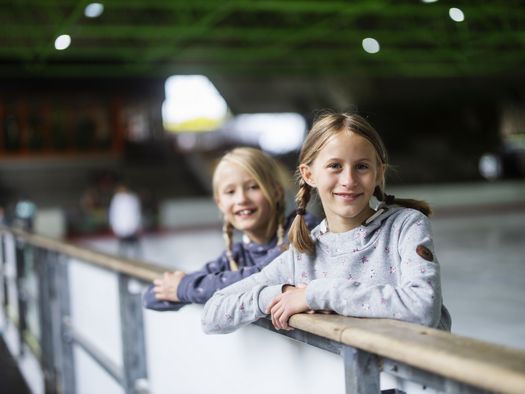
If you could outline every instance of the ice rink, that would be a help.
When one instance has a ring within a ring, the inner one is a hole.
[[[435,239],[436,252],[442,268],[442,282],[444,302],[452,314],[454,333],[525,350],[525,210],[522,204],[523,184],[517,183],[495,190],[484,185],[475,189],[471,187],[463,190],[457,187],[452,191],[442,188],[437,191],[419,189],[418,194],[430,200],[436,208],[436,214],[432,220]],[[217,225],[207,230],[174,230],[159,234],[148,234],[142,240],[143,260],[160,265],[190,271],[200,268],[203,264],[219,255],[223,249],[223,241]],[[82,241],[85,245],[114,254],[117,249],[115,239],[105,237]],[[455,204],[450,203],[452,197]],[[405,194],[411,191],[403,190]]]

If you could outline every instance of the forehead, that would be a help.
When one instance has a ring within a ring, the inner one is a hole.
[[[254,180],[254,177],[246,170],[240,166],[233,163],[227,162],[222,162],[217,168],[215,176],[216,176],[217,182],[218,187],[228,184],[242,183],[252,181]]]
[[[342,131],[329,138],[325,144],[320,150],[316,159],[327,160],[332,158],[349,159],[365,159],[363,158],[371,159],[375,158],[377,155],[374,147],[371,142],[364,137],[356,133]]]

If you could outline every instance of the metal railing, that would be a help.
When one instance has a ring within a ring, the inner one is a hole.
[[[138,261],[120,258],[64,242],[10,228],[3,228],[1,232],[2,268],[6,267],[9,261],[16,271],[9,274],[3,269],[4,311],[17,325],[20,341],[26,342],[38,358],[43,372],[45,393],[76,393],[76,375],[73,345],[79,346],[117,382],[121,385],[126,393],[148,392],[148,377],[141,291],[144,285],[163,272],[164,268]],[[363,319],[321,314],[300,314],[292,317],[290,323],[297,330],[277,333],[341,356],[344,365],[345,389],[347,393],[378,393],[380,389],[380,372],[386,373],[400,379],[415,382],[442,392],[461,393],[488,392],[525,393],[525,352],[504,347],[405,322],[383,319]],[[117,363],[85,336],[71,321],[70,286],[67,267],[75,261],[80,261],[115,273],[118,277],[118,285],[122,350],[122,363]],[[32,329],[26,317],[31,304],[37,305],[38,326]],[[37,276],[37,289],[31,299],[27,280],[30,272]],[[269,320],[262,319],[254,324],[275,332]],[[12,300],[13,292],[5,291],[11,284],[17,287],[16,301]]]

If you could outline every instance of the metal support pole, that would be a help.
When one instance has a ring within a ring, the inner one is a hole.
[[[68,257],[64,255],[59,255],[51,251],[48,255],[48,261],[54,263],[54,278],[55,298],[53,314],[56,324],[55,339],[58,349],[56,353],[58,355],[57,362],[59,392],[63,394],[74,394],[76,391],[76,385],[75,366],[73,350],[73,342],[66,325],[70,318],[71,313],[69,283],[69,268]]]
[[[119,284],[120,306],[123,358],[124,388],[125,392],[129,394],[136,393],[145,393],[149,392],[147,378],[146,352],[142,306],[141,285],[138,281],[123,274],[119,274]]]
[[[38,277],[38,299],[39,313],[40,335],[40,349],[41,347],[40,362],[43,373],[45,392],[49,394],[54,394],[58,392],[57,387],[57,375],[55,367],[56,351],[56,347],[53,342],[54,338],[54,327],[59,321],[55,320],[53,314],[53,303],[56,302],[53,285],[54,271],[54,266],[47,258],[49,253],[42,249],[36,249],[36,270]]]
[[[7,249],[6,235],[1,233],[0,238],[0,244],[2,252],[0,257],[1,259],[0,266],[2,286],[3,298],[2,296],[3,302],[2,302],[5,315],[7,316],[7,308],[9,304],[8,280],[6,273],[7,261],[7,254],[6,247]]]
[[[344,363],[345,378],[346,394],[378,394],[380,391],[380,369],[378,357],[373,354],[349,346],[343,345],[341,352]]]
[[[25,245],[23,242],[16,240],[16,250],[15,254],[16,258],[16,284],[18,296],[17,302],[18,308],[18,324],[19,346],[19,354],[21,357],[24,353],[24,337],[27,327],[26,313],[27,311],[27,294],[25,286],[25,260],[24,251]]]

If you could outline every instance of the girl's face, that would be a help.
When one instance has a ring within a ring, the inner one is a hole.
[[[323,206],[330,231],[335,232],[344,232],[357,227],[372,214],[373,210],[369,206],[369,200],[372,196],[376,186],[380,184],[383,174],[383,166],[379,164],[374,147],[368,140],[356,133],[339,132],[331,138],[319,152],[311,166],[303,164],[299,167],[303,179],[311,186],[317,189]]]
[[[259,243],[265,243],[269,241],[266,236],[267,228],[273,214],[269,203],[265,197],[259,185],[250,174],[238,166],[228,163],[223,163],[219,169],[217,190],[215,200],[220,210],[224,215],[226,220],[230,222],[235,228],[243,232],[253,241]]]

